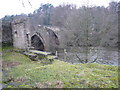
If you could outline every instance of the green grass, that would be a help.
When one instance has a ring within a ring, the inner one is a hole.
[[[9,72],[9,77],[11,77],[15,80],[12,81],[19,81],[19,79],[24,79],[28,81],[26,83],[25,81],[22,85],[16,86],[11,86],[14,87],[23,87],[23,88],[27,87],[48,88],[118,88],[118,68],[117,66],[103,65],[95,63],[89,64],[72,64],[55,59],[52,64],[45,65],[41,64],[41,61],[32,61],[27,57],[19,53],[13,52],[5,52],[3,56],[3,61],[8,62],[14,61],[17,62],[22,63],[14,67],[7,67],[7,69]],[[10,85],[9,88],[11,87]]]

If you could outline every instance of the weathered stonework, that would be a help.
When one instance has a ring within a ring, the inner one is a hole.
[[[37,26],[31,24],[30,21],[30,19],[26,16],[27,17],[20,16],[16,16],[18,17],[15,17],[12,23],[12,27],[13,41],[13,46],[17,48],[24,49],[28,49],[32,47],[35,47],[33,48],[37,50],[50,51],[54,52],[60,47],[60,43],[62,41],[58,39],[62,38],[59,36],[61,35],[57,33],[61,31],[58,29],[56,29],[49,27],[39,25],[35,25]]]

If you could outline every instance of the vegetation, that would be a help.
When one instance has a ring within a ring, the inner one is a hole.
[[[77,9],[75,5],[65,4],[63,4],[56,7],[54,7],[50,4],[41,5],[39,9],[35,10],[33,14],[32,13],[30,17],[32,21],[32,23],[33,25],[38,24],[43,25],[47,25],[56,26],[62,28],[62,27],[67,29],[65,30],[64,35],[64,42],[66,46],[87,46],[85,45],[96,47],[96,46],[111,47],[116,47],[118,44],[118,17],[117,8],[118,2],[110,2],[108,7],[100,6],[88,6],[90,5],[80,7],[78,8]],[[45,24],[46,23],[48,24]],[[65,33],[66,32],[68,33]]]
[[[11,48],[3,48],[3,61],[2,59],[3,65],[3,84],[4,84],[6,88],[118,88],[118,67],[116,66],[105,65],[101,65],[96,63],[88,64],[72,64],[55,59],[52,64],[49,64],[45,65],[40,62],[42,61],[32,61],[26,56],[18,52],[14,52],[14,50],[11,46]]]
[[[95,63],[87,63],[89,60],[88,56],[89,50],[90,52],[89,47],[99,47],[97,46],[106,47],[117,47],[119,43],[118,38],[118,14],[116,10],[118,2],[111,2],[108,7],[100,6],[83,6],[78,8],[77,9],[75,5],[68,5],[63,4],[56,7],[50,4],[47,4],[41,5],[39,9],[35,10],[33,14],[29,14],[28,17],[30,18],[30,24],[34,26],[40,25],[55,26],[62,28],[66,28],[64,29],[63,30],[63,40],[64,46],[61,48],[78,47],[82,47],[86,48],[83,50],[85,54],[86,52],[86,59],[82,62],[86,64],[73,64],[61,61],[57,59],[53,59],[55,60],[51,62],[53,63],[48,63],[48,60],[47,60],[41,56],[36,58],[37,60],[33,61],[28,57],[24,55],[19,52],[15,52],[21,50],[17,49],[7,46],[12,45],[13,40],[12,37],[12,28],[11,23],[13,19],[16,16],[5,16],[2,20],[2,45],[7,47],[0,48],[0,52],[2,52],[2,59],[3,81],[2,79],[3,88],[118,88],[119,84],[118,83],[118,66],[103,65]],[[49,60],[55,56],[48,56]],[[76,53],[77,58],[81,61],[81,59]],[[75,52],[79,53],[81,51],[77,49]],[[38,58],[43,58],[39,61]],[[93,61],[97,61],[97,58],[94,60]],[[23,16],[27,16],[28,15],[21,15]],[[43,53],[41,54],[47,54],[45,53],[41,52]]]
[[[29,14],[28,16],[23,14],[19,15],[22,16],[29,17],[30,21],[30,24],[34,27],[39,26],[37,25],[55,26],[60,27],[60,32],[61,33],[57,32],[62,35],[60,39],[62,39],[62,47],[58,47],[64,49],[65,49],[73,47],[82,47],[84,48],[83,52],[85,53],[85,59],[81,61],[81,56],[80,58],[77,54],[75,55],[77,59],[79,59],[80,62],[87,63],[89,62],[88,56],[91,51],[91,47],[96,47],[115,48],[117,47],[119,43],[118,38],[118,25],[119,27],[118,22],[119,12],[117,12],[117,10],[118,2],[110,2],[108,7],[100,6],[88,6],[90,5],[82,6],[77,8],[75,5],[65,4],[60,5],[55,7],[49,3],[41,5],[40,7],[33,12],[33,14]],[[6,16],[3,18],[2,19],[2,29],[3,27],[2,33],[3,31],[2,37],[3,41],[2,39],[3,46],[11,45],[13,44],[12,33],[12,28],[11,23],[15,16],[11,15],[13,16]],[[96,58],[91,62],[97,61],[97,58]],[[80,49],[76,50],[80,52]]]

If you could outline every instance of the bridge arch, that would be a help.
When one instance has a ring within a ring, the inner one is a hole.
[[[49,37],[51,44],[53,42],[54,45],[59,45],[59,41],[58,37],[55,32],[49,29],[47,32],[49,33]]]
[[[33,36],[32,34],[31,41],[31,46],[34,47],[35,51],[36,50],[44,51],[45,49],[45,44],[42,38],[39,34],[34,34]]]

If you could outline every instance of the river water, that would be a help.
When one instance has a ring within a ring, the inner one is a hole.
[[[119,58],[118,53],[118,49],[111,49],[113,48],[109,49],[111,48],[107,49],[109,48],[97,47],[92,47],[90,48],[89,49],[89,50],[87,54],[87,58],[89,61],[90,62],[91,62],[96,59],[97,59],[96,62],[96,63],[109,65],[118,66],[118,60]],[[60,53],[58,53],[58,56],[60,60],[61,60],[75,64],[80,63],[79,59],[80,60],[84,60],[86,59],[86,55],[85,50],[87,49],[83,48],[70,48],[66,50],[68,52],[64,52],[64,51]]]

